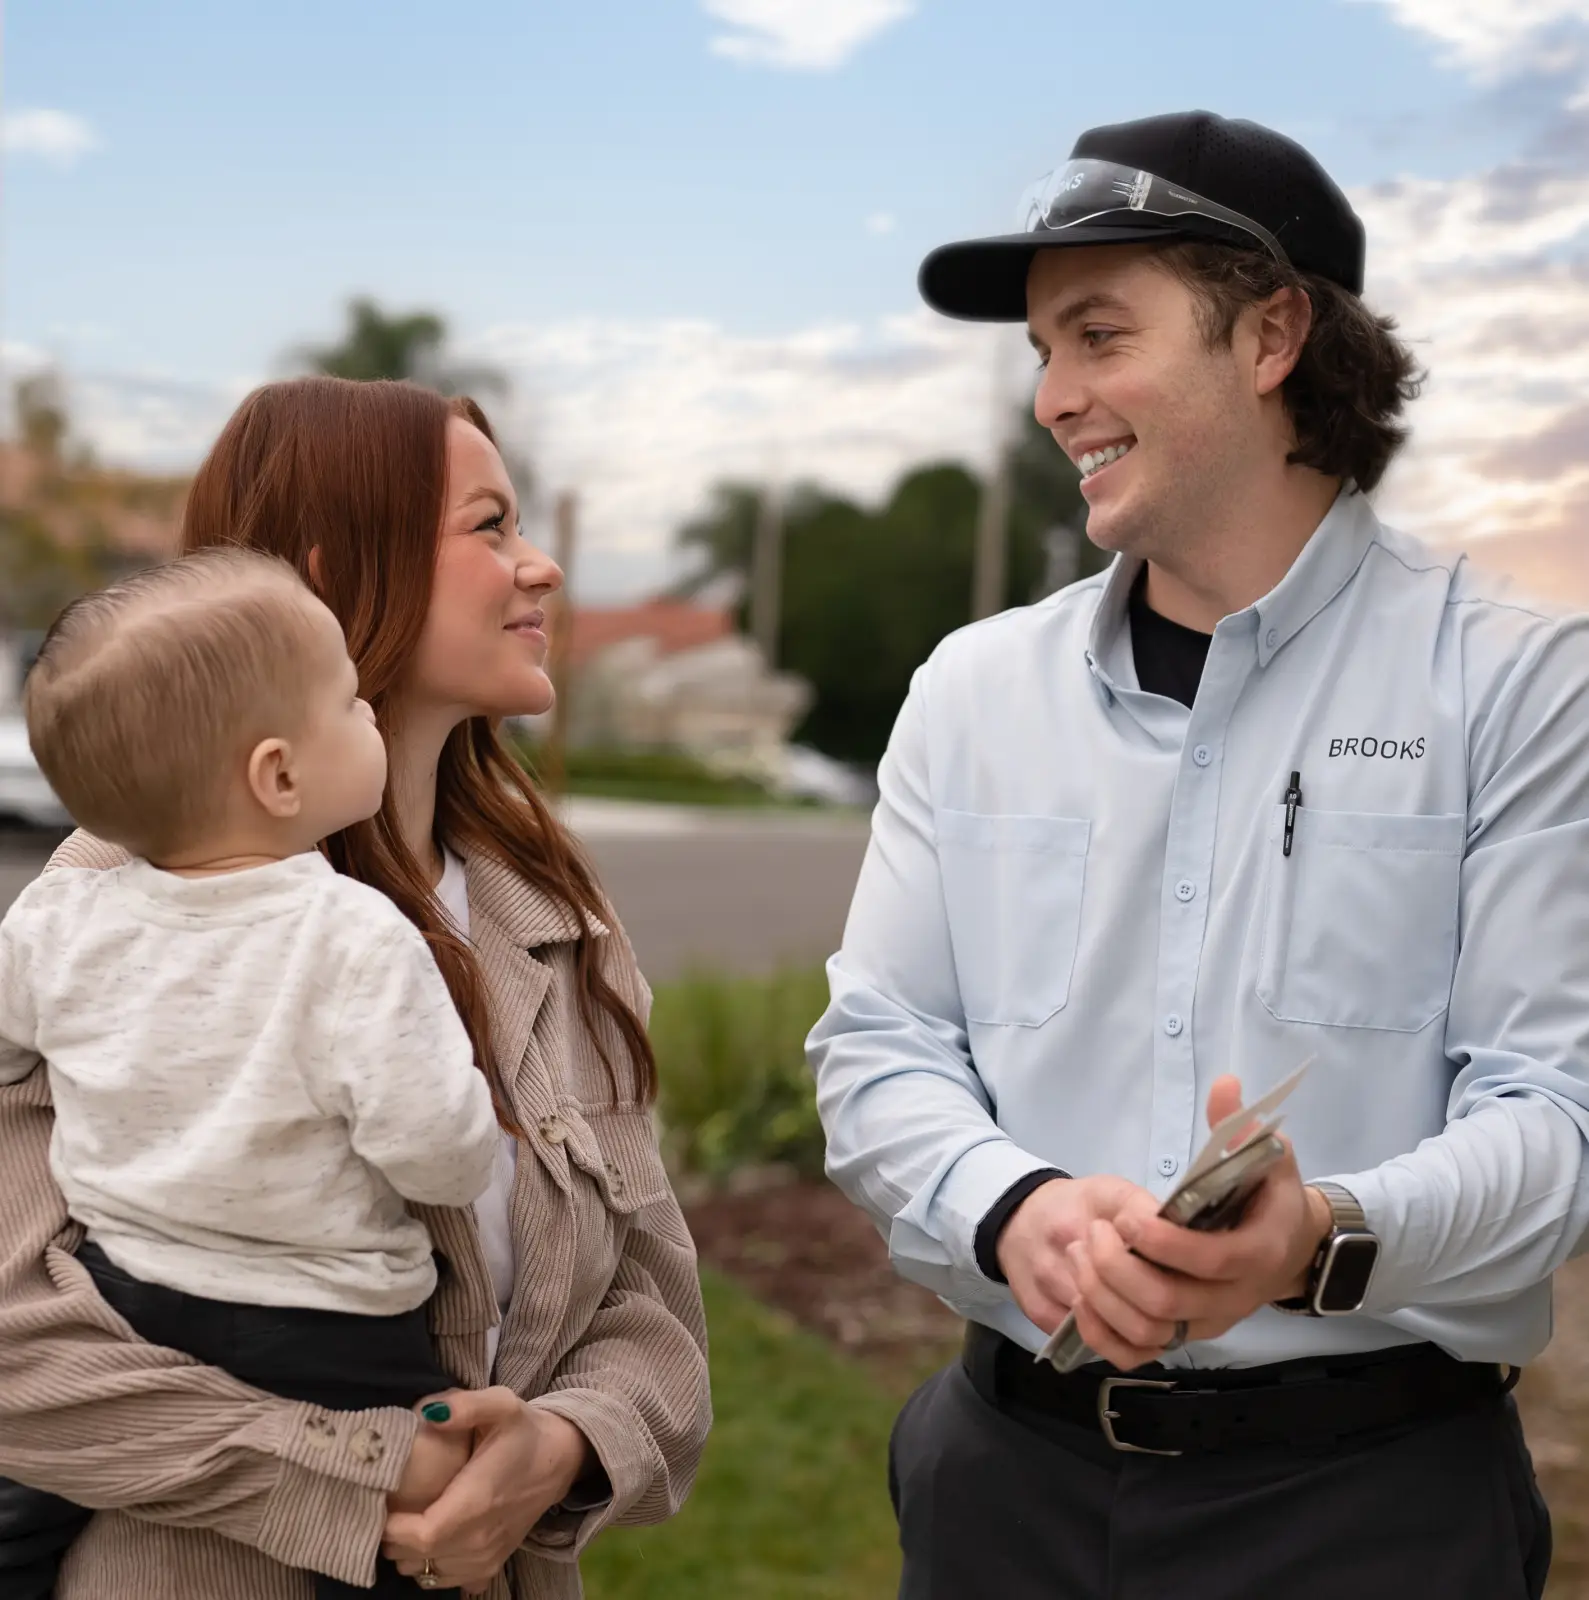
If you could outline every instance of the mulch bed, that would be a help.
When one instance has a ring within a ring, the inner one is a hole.
[[[948,1360],[959,1342],[961,1323],[931,1292],[898,1277],[889,1263],[886,1245],[870,1221],[835,1188],[825,1183],[781,1182],[771,1175],[738,1191],[691,1196],[684,1209],[702,1260],[736,1279],[754,1294],[895,1382],[906,1383]]]

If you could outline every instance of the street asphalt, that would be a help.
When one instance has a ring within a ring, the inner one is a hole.
[[[653,983],[668,981],[693,967],[755,973],[793,962],[820,963],[837,945],[868,835],[865,815],[827,812],[740,811],[670,807],[584,800],[573,802],[568,819],[586,846],[634,944],[644,971]],[[0,912],[38,872],[59,837],[0,828]]]

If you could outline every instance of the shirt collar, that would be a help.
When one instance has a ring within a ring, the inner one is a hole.
[[[1329,603],[1353,579],[1380,527],[1366,497],[1344,487],[1277,587],[1236,616],[1255,616],[1258,666],[1266,667],[1275,654]],[[1141,558],[1118,555],[1110,569],[1094,615],[1086,647],[1088,669],[1111,693],[1117,690],[1104,665],[1123,628],[1131,589],[1144,564]]]

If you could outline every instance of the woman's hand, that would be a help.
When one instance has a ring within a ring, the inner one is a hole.
[[[467,1462],[471,1453],[471,1442],[466,1434],[446,1431],[428,1422],[422,1422],[416,1435],[400,1481],[387,1497],[388,1512],[424,1512],[444,1491]]]
[[[440,1397],[450,1407],[450,1419],[431,1425],[438,1431],[474,1443],[469,1460],[428,1509],[418,1512],[394,1510],[387,1520],[382,1551],[408,1576],[418,1576],[429,1560],[439,1588],[458,1587],[469,1593],[483,1592],[547,1510],[565,1496],[591,1460],[592,1452],[583,1434],[564,1419],[525,1404],[510,1389],[495,1387],[479,1391],[452,1391]]]

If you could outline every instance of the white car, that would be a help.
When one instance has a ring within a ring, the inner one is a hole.
[[[23,718],[14,714],[0,714],[0,819],[9,819],[42,828],[65,828],[71,826],[71,818],[46,781],[31,751]]]

